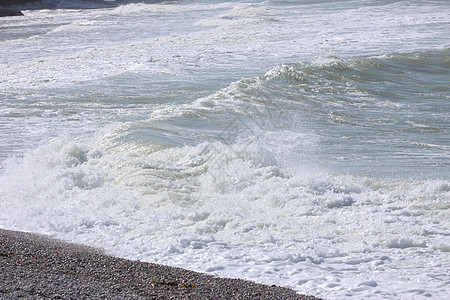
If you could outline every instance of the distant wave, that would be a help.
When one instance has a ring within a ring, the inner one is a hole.
[[[38,1],[34,0],[11,0],[6,2],[4,6],[9,5],[23,9],[94,9],[111,7],[115,7],[132,3],[143,3],[148,4],[162,2],[165,0],[112,0],[108,1],[102,0],[44,0]],[[27,3],[25,2],[30,1]]]

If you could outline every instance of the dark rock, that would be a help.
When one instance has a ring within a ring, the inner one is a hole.
[[[7,8],[0,8],[0,17],[13,16],[23,16],[23,13],[20,11],[15,9]]]

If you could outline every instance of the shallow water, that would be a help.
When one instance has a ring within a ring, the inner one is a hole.
[[[300,1],[185,1],[148,4],[120,1],[88,3],[97,9],[81,9],[86,3],[71,1],[46,1],[53,8],[25,10],[25,18],[0,18],[0,227],[44,233],[67,240],[103,248],[118,256],[173,265],[224,276],[239,277],[269,284],[277,284],[329,299],[356,298],[445,299],[449,293],[449,227],[450,187],[449,86],[450,52],[448,35],[450,6],[444,1]]]

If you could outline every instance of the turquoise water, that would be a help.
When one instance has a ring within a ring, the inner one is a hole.
[[[330,299],[353,298],[447,298],[450,279],[448,273],[450,184],[449,87],[450,54],[448,17],[450,10],[446,1],[184,1],[153,3],[135,3],[124,1],[44,1],[44,6],[29,6],[24,18],[0,18],[0,227],[41,233],[102,248],[118,256],[173,265],[224,276],[239,277],[269,284],[277,284]]]

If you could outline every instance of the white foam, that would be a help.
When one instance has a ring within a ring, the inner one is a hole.
[[[445,206],[450,196],[445,181],[391,181],[303,172],[278,167],[275,159],[269,164],[260,157],[261,145],[245,139],[228,146],[218,143],[205,143],[192,147],[174,148],[141,154],[61,141],[39,148],[26,156],[23,161],[9,161],[0,181],[0,198],[2,202],[1,226],[50,234],[57,237],[104,248],[117,255],[190,268],[224,276],[238,276],[265,283],[287,285],[299,291],[326,296],[376,297],[380,295],[423,295],[428,293],[438,298],[446,293],[440,272],[448,266],[448,235],[442,234],[448,226]],[[411,280],[417,289],[413,291],[408,287]],[[105,145],[100,135],[97,145]],[[423,235],[424,229],[434,233]]]

